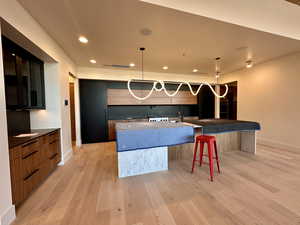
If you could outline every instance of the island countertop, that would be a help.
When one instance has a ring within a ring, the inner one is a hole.
[[[192,125],[197,125],[196,128],[198,127],[202,129],[202,133],[205,134],[212,134],[230,132],[239,131],[260,130],[261,128],[259,123],[250,121],[235,120],[221,119],[203,119],[199,120],[184,120],[184,123],[185,122]]]
[[[186,143],[194,143],[194,128],[183,123],[161,122],[129,122],[127,123],[116,123],[117,148],[117,152],[158,147],[176,145]]]

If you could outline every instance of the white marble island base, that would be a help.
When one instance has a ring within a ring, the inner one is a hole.
[[[166,170],[168,170],[168,147],[159,147],[155,148],[141,149],[129,151],[118,152],[118,174],[119,178],[138,175],[143,174]]]

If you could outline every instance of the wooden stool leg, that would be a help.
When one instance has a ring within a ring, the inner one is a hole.
[[[208,153],[209,159],[210,173],[211,181],[213,181],[214,166],[213,163],[213,154],[211,142],[208,142]]]
[[[191,173],[193,173],[196,159],[198,146],[198,142],[196,139],[194,147],[194,154],[193,158],[192,167]]]
[[[216,141],[214,141],[214,144],[215,156],[217,164],[218,171],[220,174],[220,170],[219,161],[217,148]]]
[[[202,166],[203,156],[204,146],[204,142],[200,142],[200,157],[199,158],[200,166]]]

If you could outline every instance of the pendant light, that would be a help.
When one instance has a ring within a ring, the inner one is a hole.
[[[223,98],[227,95],[228,91],[228,85],[225,84],[225,91],[223,95],[219,95],[214,89],[210,83],[206,82],[199,83],[197,84],[192,84],[195,85],[199,85],[199,86],[195,93],[190,83],[185,81],[181,82],[173,82],[158,80],[144,80],[144,55],[145,47],[138,48],[140,49],[142,61],[141,76],[141,80],[136,79],[132,79],[128,80],[127,85],[128,90],[131,95],[138,100],[145,100],[151,96],[153,92],[154,91],[155,91],[159,92],[164,91],[166,95],[170,97],[174,97],[179,91],[182,86],[184,84],[188,86],[190,91],[192,95],[196,96],[204,85],[208,86],[214,95],[218,98]],[[131,82],[147,82],[153,83],[152,87],[148,94],[147,95],[143,97],[139,97],[135,95],[131,88]],[[169,93],[165,86],[165,83],[174,83],[178,85],[176,90],[172,93]],[[218,80],[220,73],[219,69],[220,71],[219,65],[217,65],[217,63],[219,63],[220,58],[216,58],[216,75],[216,76]]]

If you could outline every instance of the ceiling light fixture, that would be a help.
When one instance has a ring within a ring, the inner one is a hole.
[[[250,68],[253,67],[253,61],[251,60],[247,60],[246,63],[246,68]]]
[[[198,72],[198,69],[193,69],[194,74],[195,73]]]
[[[130,63],[129,65],[130,67],[134,67],[136,65],[134,63]]]
[[[82,43],[87,44],[88,43],[88,39],[86,37],[82,36],[81,36],[77,39]]]
[[[90,63],[95,64],[96,64],[96,60],[92,59],[91,58]]]
[[[168,68],[168,66],[163,66],[163,70],[167,70]]]
[[[172,97],[176,95],[179,91],[182,85],[187,85],[192,95],[197,96],[200,91],[200,90],[204,85],[208,86],[213,93],[217,98],[223,98],[227,95],[228,91],[228,85],[225,84],[225,91],[223,95],[219,95],[214,89],[210,83],[206,82],[199,83],[197,84],[193,84],[195,87],[195,85],[199,85],[199,86],[195,93],[192,87],[192,85],[188,82],[182,81],[184,82],[173,82],[158,80],[144,80],[144,52],[145,48],[140,48],[142,59],[142,64],[141,79],[132,79],[128,80],[127,85],[128,90],[129,92],[135,99],[140,100],[145,100],[151,96],[153,92],[154,91],[155,91],[159,92],[164,91],[167,96]],[[131,88],[131,82],[143,82],[152,83],[152,87],[151,89],[147,95],[143,97],[139,97],[135,95]],[[168,84],[166,83],[171,83],[176,84],[178,85],[176,90],[172,93],[169,93],[167,89],[165,84]],[[165,65],[163,68],[166,67]]]

